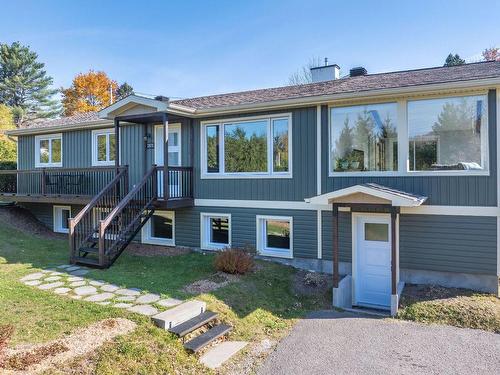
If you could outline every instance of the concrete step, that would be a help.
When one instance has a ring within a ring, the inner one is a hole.
[[[201,327],[217,318],[218,314],[211,311],[205,311],[204,313],[200,314],[195,317],[169,329],[169,332],[173,333],[180,337],[183,337],[189,333]]]
[[[206,303],[201,301],[195,300],[191,300],[183,303],[171,309],[167,310],[152,317],[153,322],[159,327],[166,330],[170,329],[195,317],[203,313],[206,309]]]
[[[212,369],[218,368],[247,345],[249,343],[242,341],[226,341],[218,344],[212,348],[207,351],[204,355],[200,357],[200,362],[206,366]]]
[[[202,349],[202,348],[206,346],[220,337],[226,334],[232,330],[231,326],[223,324],[214,327],[210,329],[204,333],[196,337],[184,344],[185,349],[191,352],[195,353]]]

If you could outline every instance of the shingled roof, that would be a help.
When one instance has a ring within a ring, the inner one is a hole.
[[[367,92],[376,90],[387,89],[408,88],[417,86],[494,78],[500,78],[500,62],[487,62],[473,63],[450,67],[440,67],[372,74],[354,77],[347,77],[335,80],[315,83],[255,90],[207,96],[171,101],[170,103],[179,105],[199,111],[220,108],[226,108],[239,105],[266,103],[283,100],[306,98],[318,96]],[[97,112],[90,112],[68,117],[29,124],[29,128],[36,128],[55,127],[96,122],[100,121]]]

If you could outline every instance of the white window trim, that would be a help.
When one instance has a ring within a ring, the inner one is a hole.
[[[171,214],[172,218],[172,239],[167,239],[155,237],[151,237],[151,227],[152,217],[146,222],[141,231],[141,242],[147,244],[169,246],[175,246],[175,211],[168,211],[158,210],[154,213],[164,214],[166,213]]]
[[[172,123],[174,124],[169,124],[168,126],[169,132],[170,130],[174,130],[179,133],[178,134],[178,146],[171,146],[169,143],[169,151],[172,152],[178,152],[176,151],[170,151],[170,147],[177,148],[178,148],[179,158],[179,166],[182,166],[182,135],[181,124],[179,123]],[[163,128],[164,125],[160,124],[154,126],[154,132],[153,136],[155,148],[154,156],[155,164],[160,165],[158,166],[163,166],[163,163],[159,164],[156,152],[156,147],[159,143],[158,144],[157,129],[159,128]]]
[[[201,179],[230,179],[275,178],[293,178],[293,173],[292,146],[293,142],[292,129],[292,113],[277,114],[247,117],[202,121],[200,126],[201,166]],[[224,172],[225,168],[224,161],[224,125],[232,123],[240,123],[257,121],[259,120],[267,120],[267,172],[236,172],[230,173]],[[272,132],[272,126],[273,120],[282,119],[288,119],[288,135],[289,139],[288,150],[288,158],[289,168],[288,172],[274,172]],[[207,167],[206,152],[207,148],[206,141],[206,126],[219,125],[219,163],[220,173],[207,173]]]
[[[204,250],[220,250],[232,247],[232,223],[231,214],[219,213],[200,213],[200,248]],[[210,218],[228,218],[229,244],[221,244],[213,243],[209,241],[209,228]]]
[[[457,170],[435,171],[409,171],[409,143],[408,102],[420,100],[438,99],[462,97],[475,96],[483,96],[489,109],[488,92],[481,91],[464,94],[456,94],[434,95],[427,97],[409,97],[395,100],[377,101],[357,103],[353,103],[333,104],[328,106],[328,177],[369,177],[432,176],[490,176],[489,153],[489,122],[488,109],[486,112],[487,117],[482,134],[487,139],[481,138],[485,142],[482,145],[482,158],[484,161],[484,170]],[[332,172],[332,165],[331,156],[332,144],[331,134],[332,122],[331,113],[333,108],[340,108],[352,106],[358,106],[382,104],[396,103],[397,107],[398,157],[398,171],[378,171],[356,172]]]
[[[115,165],[115,160],[110,160],[110,156],[109,137],[110,135],[115,133],[115,131],[112,127],[107,129],[97,129],[92,131],[92,166],[110,166]],[[99,135],[106,135],[106,161],[98,161],[98,144],[97,140]],[[115,146],[116,148],[116,143]]]
[[[63,155],[63,140],[62,133],[55,134],[39,135],[35,136],[35,168],[52,167],[62,167]],[[49,140],[49,159],[52,159],[52,152],[51,148],[52,148],[51,144],[53,139],[60,139],[61,143],[61,161],[54,163],[51,162],[47,163],[42,163],[40,160],[40,142],[43,140]]]
[[[61,218],[60,216],[61,210],[69,210],[69,217],[71,217],[71,206],[54,205],[53,208],[53,231],[57,233],[67,233],[69,232],[69,228],[63,228],[59,226],[60,221],[61,223]]]
[[[257,251],[260,255],[265,256],[282,258],[293,259],[293,216],[278,216],[260,215],[256,215],[256,227]],[[267,220],[273,220],[288,221],[290,226],[290,248],[287,252],[285,249],[280,249],[270,248],[266,247],[266,241],[265,234],[266,236],[265,224]]]

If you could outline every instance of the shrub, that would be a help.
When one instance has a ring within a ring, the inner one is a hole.
[[[245,274],[253,268],[254,264],[254,260],[252,255],[248,252],[242,249],[234,248],[224,250],[217,254],[214,262],[215,268],[219,271],[225,272],[231,274]]]

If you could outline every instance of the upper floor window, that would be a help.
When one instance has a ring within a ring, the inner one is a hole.
[[[35,137],[35,167],[62,167],[62,134],[54,134],[52,135],[41,135]]]
[[[291,173],[290,160],[291,156],[291,146],[289,142],[291,134],[291,117],[283,116],[261,117],[243,120],[202,124],[202,164],[204,177],[217,176],[246,176],[250,177],[283,176],[289,177]]]
[[[92,131],[92,165],[96,166],[103,165],[113,165],[115,160],[115,138],[114,129],[101,129]]]
[[[330,166],[331,172],[359,172],[382,171],[396,171],[398,167],[397,103],[378,104],[331,108],[331,127],[330,131],[331,143],[331,161]]]
[[[482,170],[486,170],[487,130],[487,117],[486,96],[469,96],[408,101],[409,162],[409,171],[415,171]]]

